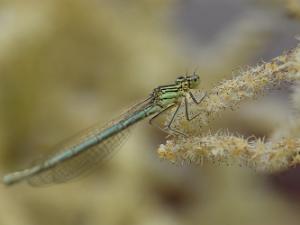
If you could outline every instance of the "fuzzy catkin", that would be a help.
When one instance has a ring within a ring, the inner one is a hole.
[[[256,170],[264,172],[274,172],[283,170],[299,164],[300,160],[300,139],[287,138],[283,138],[279,141],[275,143],[270,142],[266,142],[262,139],[247,139],[226,134],[217,134],[203,137],[196,137],[168,140],[165,145],[161,145],[158,151],[159,157],[170,161],[174,163],[187,162],[202,164],[206,162],[214,163],[235,164],[255,169]]]
[[[277,57],[269,62],[265,62],[259,65],[240,72],[231,79],[229,80],[225,80],[219,85],[207,92],[206,96],[200,105],[195,105],[194,101],[189,101],[189,108],[196,108],[198,116],[194,119],[192,123],[186,120],[184,109],[177,115],[173,126],[176,130],[180,130],[190,136],[200,135],[202,131],[201,127],[209,125],[207,123],[226,109],[234,109],[239,104],[247,100],[253,100],[264,94],[266,91],[278,88],[284,83],[291,83],[300,79],[300,44],[299,46],[283,55]],[[200,90],[193,90],[192,93],[199,96],[204,91]],[[170,115],[171,116],[173,114],[174,110]],[[169,118],[166,123],[171,119]]]
[[[262,171],[278,171],[299,164],[300,160],[300,138],[294,138],[284,137],[275,142],[266,142],[262,139],[247,139],[226,134],[209,134],[205,136],[200,135],[202,130],[201,126],[207,126],[210,120],[224,110],[233,108],[246,100],[252,100],[262,95],[267,91],[279,87],[283,83],[291,83],[300,80],[300,46],[282,55],[275,58],[269,62],[265,62],[260,65],[253,67],[241,72],[231,80],[226,80],[211,90],[197,108],[199,115],[192,122],[188,122],[183,111],[177,115],[176,119],[175,128],[184,132],[189,137],[182,137],[176,136],[165,144],[159,147],[158,153],[161,158],[174,162],[180,162],[187,161],[197,163],[208,161],[213,162],[229,163],[233,162]],[[194,107],[192,101],[189,106]]]

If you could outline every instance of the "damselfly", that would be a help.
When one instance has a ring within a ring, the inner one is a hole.
[[[97,125],[79,134],[60,145],[56,146],[53,154],[49,156],[27,169],[4,176],[3,181],[7,186],[21,181],[26,179],[32,186],[39,186],[56,183],[62,183],[79,176],[90,170],[96,165],[105,161],[122,143],[128,135],[128,128],[140,121],[148,117],[152,116],[149,122],[152,124],[157,117],[169,109],[177,106],[176,110],[168,124],[164,129],[176,134],[184,135],[183,133],[175,129],[172,125],[179,110],[182,104],[185,103],[185,117],[189,121],[195,118],[198,114],[191,116],[189,111],[187,99],[189,94],[194,103],[198,104],[204,99],[205,95],[198,101],[190,90],[197,88],[200,82],[199,76],[195,74],[189,76],[182,76],[177,78],[174,84],[161,86],[155,88],[148,98],[130,109],[118,119],[110,123],[104,127]]]

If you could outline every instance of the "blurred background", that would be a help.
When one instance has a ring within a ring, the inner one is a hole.
[[[207,90],[248,65],[255,65],[262,60],[266,61],[297,45],[296,35],[300,33],[300,19],[289,11],[287,5],[291,1],[269,0],[117,0],[12,0],[8,1],[2,0],[0,7],[0,174],[27,167],[31,161],[47,152],[50,147],[67,137],[97,122],[106,122],[117,116],[127,107],[144,98],[158,85],[172,83],[177,76],[196,71],[202,76],[201,88]],[[263,225],[299,224],[300,194],[300,170],[296,168],[281,174],[263,175],[247,169],[234,166],[207,165],[201,166],[176,166],[159,160],[156,154],[157,147],[165,141],[165,134],[143,122],[134,129],[132,135],[115,157],[91,175],[75,182],[43,188],[32,188],[25,183],[8,188],[0,184],[0,225],[49,225],[53,224],[70,225],[93,225],[97,224],[114,225],[180,225],[184,224]],[[270,137],[293,116],[293,107],[289,100],[293,88],[285,87],[281,90],[275,91],[258,101],[245,104],[237,111],[231,112],[214,122],[212,129],[227,129],[247,136]]]

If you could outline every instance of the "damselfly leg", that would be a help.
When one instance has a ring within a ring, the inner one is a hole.
[[[165,109],[158,113],[148,121],[152,125],[153,125],[161,130],[170,134],[168,131],[187,137],[185,136],[189,136],[183,132],[176,129],[172,126],[179,112],[179,111],[183,104],[184,104],[185,110],[185,116],[187,120],[187,121],[191,121],[201,114],[199,113],[195,115],[193,116],[192,117],[190,111],[187,97],[184,97],[184,103],[183,101],[177,105],[176,109],[167,125],[162,127],[160,126],[156,123],[155,122],[160,116],[171,108],[175,106],[177,104],[174,104]],[[199,101],[198,102],[196,98],[190,91],[189,94],[194,103],[198,105],[204,100],[207,95],[206,93],[203,95]]]
[[[185,115],[187,120],[190,121],[194,119],[200,115],[202,113],[200,112],[197,114],[193,116],[190,116],[190,113],[188,101],[187,97],[185,95]],[[207,93],[205,92],[201,99],[198,102],[197,100],[193,94],[191,93],[193,92],[189,92],[189,94],[194,103],[198,105],[204,100],[207,95]]]
[[[176,105],[177,104],[174,104],[171,106],[163,110],[157,114],[149,120],[150,125],[153,125],[164,132],[165,132],[169,134],[171,133],[167,131],[170,131],[174,133],[176,133],[180,135],[187,136],[187,135],[173,128],[172,129],[172,125],[180,108],[182,103],[181,103],[177,105],[175,112],[174,112],[170,121],[168,124],[168,125],[162,127],[156,123],[155,122],[160,116],[168,110]]]

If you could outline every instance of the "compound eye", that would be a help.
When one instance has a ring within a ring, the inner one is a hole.
[[[198,82],[200,79],[201,78],[197,75],[195,75],[194,77],[193,75],[193,80],[194,82]]]
[[[200,79],[201,78],[197,75],[194,75],[190,77],[190,81],[189,84],[190,88],[195,88],[199,85]]]

